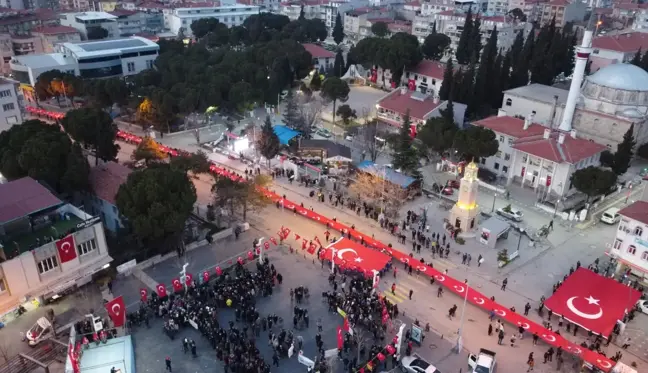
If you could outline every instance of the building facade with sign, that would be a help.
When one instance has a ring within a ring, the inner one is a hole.
[[[620,210],[621,219],[616,231],[616,237],[612,243],[608,244],[608,255],[617,260],[617,273],[631,273],[645,281],[648,277],[648,202],[644,201],[637,201]]]
[[[108,267],[112,259],[109,255],[103,228],[100,217],[87,214],[74,206],[61,201],[46,188],[33,179],[27,177],[0,185],[0,315],[11,311],[22,304],[28,309],[51,299],[55,299],[65,293],[91,281],[94,274]]]

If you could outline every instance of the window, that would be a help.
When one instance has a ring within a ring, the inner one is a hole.
[[[499,163],[495,162],[494,164],[494,168],[495,170],[499,170],[499,165],[500,167]]]
[[[483,157],[481,159],[481,164],[485,164],[486,163],[486,159],[487,158]]]
[[[494,155],[498,158],[501,158],[502,153],[501,151],[497,151],[496,155]]]
[[[38,263],[38,270],[40,274],[43,274],[51,271],[57,268],[58,266],[57,256],[53,256],[43,260]]]
[[[127,64],[127,68],[128,72],[134,72],[135,70],[135,66],[134,62],[128,62]]]
[[[634,255],[635,255],[636,251],[636,247],[634,245],[630,245],[629,247],[628,245],[627,251],[629,254]]]
[[[15,107],[14,103],[6,103],[8,104],[3,104],[3,111],[10,111],[15,109]]]
[[[648,251],[644,251],[642,254],[641,259],[644,260],[648,261]]]
[[[508,172],[508,166],[503,166],[502,169],[503,172],[506,173]]]
[[[508,98],[507,100],[506,98],[506,106],[512,106],[512,99]]]
[[[511,137],[509,137],[508,140],[508,144],[509,146],[513,144],[514,139]]]
[[[622,245],[622,240],[618,239],[616,239],[614,243],[613,247],[615,250],[619,250],[621,243]]]
[[[6,286],[4,278],[0,278],[0,294],[6,292]]]
[[[87,254],[97,249],[96,242],[94,238],[77,245],[77,250],[80,256]]]
[[[2,90],[4,91],[0,91],[0,98],[6,97],[10,97],[12,96],[11,94],[11,90]]]
[[[640,227],[636,227],[634,230],[634,235],[638,236],[642,236],[643,232],[643,229]]]
[[[504,136],[501,136],[500,134],[499,138],[499,142],[504,142]]]
[[[154,60],[148,60],[146,61],[147,69],[151,69],[153,68]]]
[[[505,153],[504,156],[505,161],[511,160],[510,159],[511,157],[509,153]]]

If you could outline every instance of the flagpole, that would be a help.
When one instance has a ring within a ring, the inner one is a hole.
[[[262,245],[263,240],[265,240],[265,237],[262,237],[258,239],[259,257],[259,263],[262,264],[263,264],[263,250],[264,252]]]
[[[337,251],[336,249],[332,247],[331,250],[331,273],[335,273],[335,265],[334,261],[335,255]]]
[[[466,281],[466,285],[464,301],[461,314],[460,322],[460,326],[458,330],[458,336],[456,346],[455,346],[457,354],[461,352],[462,348],[462,336],[464,320],[464,316],[468,297],[469,287],[468,283]]]

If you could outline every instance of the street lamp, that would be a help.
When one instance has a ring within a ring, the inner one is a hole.
[[[521,238],[522,238],[524,232],[525,232],[524,228],[518,228],[517,230],[519,235],[518,244],[517,242],[517,247],[516,251],[519,253],[520,246],[521,242]]]
[[[259,248],[259,263],[262,264],[263,264],[263,252],[262,243],[264,239],[265,241],[265,237],[262,237],[258,239],[258,243],[257,244]],[[256,250],[256,247],[255,248]]]
[[[335,255],[337,251],[336,249],[332,247],[331,250],[331,273],[335,274],[335,265],[334,261]]]
[[[462,337],[465,310],[466,308],[469,289],[470,288],[468,283],[466,280],[465,287],[465,295],[461,313],[460,324],[458,331],[458,336],[457,341],[455,347],[457,355],[461,352],[463,344]]]
[[[561,201],[561,200],[559,197],[556,201],[554,208],[553,217],[552,215],[552,220],[556,217],[557,213],[558,205]]]
[[[186,292],[188,287],[186,279],[186,269],[188,265],[188,263],[185,263],[182,268],[182,269],[180,273],[180,277],[183,285],[184,285],[185,291]]]
[[[497,193],[498,192],[494,192],[493,196],[493,200],[491,212],[492,214],[494,211],[495,205]]]

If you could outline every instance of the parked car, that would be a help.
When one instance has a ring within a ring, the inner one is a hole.
[[[619,208],[611,207],[606,210],[601,214],[600,221],[604,222],[604,223],[612,225],[618,223],[621,217],[619,214],[620,209]]]
[[[643,313],[648,315],[648,300],[646,300],[642,299],[637,302],[637,305],[640,311]]]
[[[482,168],[478,168],[478,178],[484,182],[489,183],[494,183],[497,179],[497,175],[493,172],[487,169]]]
[[[315,133],[318,135],[327,139],[332,137],[332,133],[329,131],[323,128],[319,128]]]
[[[442,194],[445,195],[453,195],[454,191],[454,189],[450,186],[445,186],[441,191]]]
[[[401,370],[406,373],[440,373],[440,371],[434,366],[422,359],[417,355],[415,354],[411,356],[406,356],[402,358],[401,363]]]
[[[455,189],[459,189],[460,187],[460,181],[458,180],[448,180],[446,184],[446,186],[448,186]]]
[[[497,214],[506,218],[512,220],[516,222],[521,222],[523,218],[523,213],[519,210],[512,208],[510,205],[503,208],[501,208],[497,209]]]

